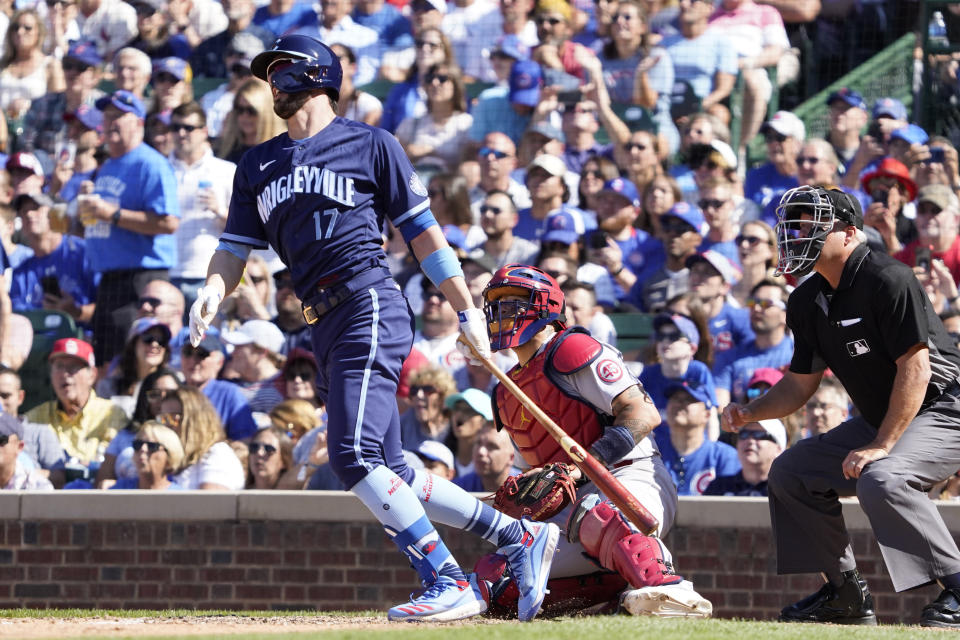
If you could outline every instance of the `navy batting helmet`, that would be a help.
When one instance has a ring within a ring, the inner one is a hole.
[[[288,35],[276,40],[272,49],[261,52],[251,61],[251,71],[257,77],[268,82],[279,91],[286,93],[294,93],[319,89],[325,89],[332,93],[334,99],[339,99],[339,91],[342,79],[342,68],[338,58],[330,48],[317,39],[303,35]]]

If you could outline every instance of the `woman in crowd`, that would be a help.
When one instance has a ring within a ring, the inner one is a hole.
[[[451,425],[451,433],[445,444],[454,454],[456,476],[461,476],[473,471],[473,454],[474,444],[480,431],[488,421],[492,419],[491,397],[480,389],[469,388],[461,393],[454,394],[445,400],[445,405],[449,412],[449,417]]]
[[[580,175],[580,179],[578,187],[578,206],[582,209],[596,211],[595,197],[602,189],[604,182],[619,177],[619,171],[615,163],[607,157],[601,156],[591,156],[583,165]]]
[[[65,87],[63,72],[56,57],[44,55],[42,48],[45,36],[45,26],[35,9],[23,9],[13,13],[4,40],[4,48],[0,63],[0,108],[10,118],[19,118],[25,114],[30,105],[31,101],[48,93],[63,91]]]
[[[486,236],[481,227],[474,223],[474,217],[470,205],[469,192],[466,180],[463,176],[453,173],[441,173],[431,177],[428,186],[431,208],[437,221],[441,226],[450,225],[456,226],[464,235],[465,250],[478,246],[486,240]]]
[[[218,415],[206,396],[199,390],[189,387],[183,387],[169,394],[161,403],[160,422],[177,432],[184,447],[184,459],[173,480],[185,489],[216,490],[241,490],[245,483],[244,468],[228,443]]]
[[[104,459],[97,473],[96,488],[107,489],[119,480],[131,480],[137,478],[137,470],[133,463],[134,452],[132,445],[135,435],[143,424],[150,420],[154,420],[159,415],[161,402],[168,395],[181,387],[180,374],[175,370],[165,367],[161,367],[145,377],[138,393],[133,415],[126,427],[118,432],[105,451]]]
[[[140,318],[132,325],[123,351],[107,375],[97,386],[97,392],[101,397],[111,398],[118,403],[118,395],[130,398],[128,415],[133,413],[134,398],[138,395],[141,383],[148,375],[166,364],[170,358],[169,344],[171,337],[170,329],[155,318]]]
[[[170,112],[153,112],[148,115],[145,121],[144,128],[144,141],[150,146],[166,157],[172,153],[174,146],[173,136],[170,125]]]
[[[439,28],[427,28],[420,33],[415,43],[416,51],[415,63],[411,66],[405,81],[394,85],[386,97],[381,127],[393,133],[401,122],[407,118],[423,115],[426,111],[425,94],[421,86],[421,80],[432,66],[439,64],[457,65],[450,41]]]
[[[289,353],[282,369],[283,388],[281,390],[285,398],[289,400],[300,400],[309,402],[314,409],[319,408],[321,404],[316,394],[315,382],[318,370],[315,358],[311,352],[304,349],[296,348]]]
[[[682,193],[676,181],[672,177],[665,175],[659,175],[642,190],[642,214],[637,220],[644,220],[648,226],[647,230],[655,236],[660,237],[660,222],[661,216],[671,209],[676,203],[682,200]]]
[[[267,490],[302,489],[305,482],[296,480],[298,475],[293,460],[294,443],[286,431],[275,427],[270,427],[259,430],[247,445],[248,451],[246,489]]]
[[[340,60],[343,71],[337,113],[341,117],[361,122],[374,126],[379,126],[383,113],[383,105],[377,97],[356,88],[353,83],[353,78],[356,72],[356,56],[352,49],[342,44],[332,44],[331,48]]]
[[[168,57],[157,61],[153,70],[151,82],[153,88],[152,103],[152,110],[160,112],[168,112],[183,104],[193,100],[192,72],[188,62],[176,57]]]
[[[294,444],[292,454],[293,466],[296,478],[297,488],[305,488],[308,482],[314,483],[312,489],[342,489],[342,486],[328,466],[327,433],[324,414],[318,410],[309,401],[298,399],[289,399],[276,406],[269,414],[274,428],[288,434]]]
[[[744,306],[753,287],[763,280],[773,278],[773,272],[778,260],[777,241],[775,232],[767,223],[760,220],[754,220],[742,224],[740,234],[736,237],[742,272],[742,278],[732,287],[731,294],[740,304]]]
[[[633,181],[639,191],[643,192],[650,183],[657,177],[663,174],[662,158],[659,140],[656,135],[648,131],[641,130],[633,132],[627,142],[614,148],[614,158],[624,177]]]
[[[454,64],[442,63],[430,66],[421,78],[423,90],[426,95],[427,110],[425,114],[411,116],[401,121],[396,130],[396,136],[414,165],[429,165],[438,167],[445,171],[455,170],[462,154],[463,147],[469,140],[468,133],[473,121],[472,115],[467,112],[466,91],[459,69]]]
[[[150,57],[141,50],[131,47],[125,47],[116,52],[113,59],[114,81],[117,89],[129,91],[142,100],[146,89],[150,82],[152,73],[152,63]]]
[[[401,416],[401,441],[404,449],[415,451],[423,440],[435,440],[442,443],[447,437],[450,431],[450,423],[444,411],[446,398],[454,394],[457,390],[455,382],[451,374],[445,370],[435,365],[429,365],[421,368],[411,375],[409,384],[410,388],[409,397],[411,408]]]
[[[622,0],[617,6],[610,29],[610,35],[599,56],[605,80],[612,102],[639,105],[652,113],[660,135],[665,138],[670,150],[675,152],[680,142],[679,133],[670,115],[671,97],[674,80],[674,66],[665,49],[651,46],[646,11],[640,0]]]
[[[312,402],[302,399],[287,399],[277,405],[270,411],[269,415],[272,425],[288,433],[295,445],[311,431],[319,426],[321,421],[321,415]]]
[[[116,489],[165,490],[180,490],[184,488],[173,482],[171,474],[183,464],[184,452],[182,444],[174,431],[156,421],[148,421],[140,428],[132,442],[133,455],[132,459],[136,472],[136,477],[119,479],[111,488]]]
[[[225,119],[221,136],[218,143],[217,156],[236,163],[245,152],[252,147],[275,137],[286,130],[286,124],[274,113],[271,89],[267,84],[255,78],[251,78],[240,85],[234,98],[234,107]]]

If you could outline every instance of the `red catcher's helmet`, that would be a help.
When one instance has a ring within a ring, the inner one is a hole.
[[[487,328],[492,350],[497,351],[524,344],[543,328],[554,322],[564,327],[564,296],[555,279],[538,268],[520,264],[510,264],[499,269],[484,290],[484,310],[488,324]],[[501,300],[510,295],[523,296],[524,300]]]

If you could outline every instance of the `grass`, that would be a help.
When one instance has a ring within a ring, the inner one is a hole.
[[[938,630],[898,625],[874,627],[845,627],[829,625],[807,625],[737,620],[687,620],[615,616],[553,619],[524,624],[513,622],[446,625],[386,624],[381,628],[359,627],[355,630],[343,629],[272,633],[257,632],[256,623],[252,623],[250,632],[218,634],[212,617],[222,617],[226,623],[233,617],[275,618],[298,617],[298,622],[309,624],[311,617],[336,615],[346,617],[383,615],[379,612],[332,613],[301,612],[147,611],[37,610],[0,610],[2,618],[97,618],[101,617],[175,619],[203,617],[210,628],[210,635],[149,635],[164,630],[147,627],[140,633],[128,636],[132,640],[202,640],[217,638],[236,640],[302,640],[306,638],[349,640],[679,640],[729,639],[734,640],[811,640],[847,640],[860,638],[874,640],[917,638],[940,638]],[[88,629],[82,638],[95,638]]]

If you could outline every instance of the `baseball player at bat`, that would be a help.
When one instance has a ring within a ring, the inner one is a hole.
[[[380,233],[387,216],[409,244],[427,276],[459,312],[461,332],[483,354],[490,354],[482,312],[473,305],[458,262],[430,211],[427,191],[394,137],[384,130],[336,117],[342,71],[337,55],[317,39],[295,34],[279,38],[273,48],[258,55],[251,63],[251,72],[271,85],[275,112],[288,123],[288,132],[248,150],[238,165],[226,228],[209,266],[207,280],[190,312],[191,341],[197,345],[223,300],[237,285],[251,249],[272,246],[289,269],[307,321],[312,327],[312,346],[319,368],[316,384],[327,410],[330,464],[344,484],[369,508],[418,573],[425,591],[389,611],[390,620],[457,620],[484,612],[487,606],[480,582],[467,578],[438,535],[429,518],[470,531],[493,543],[507,559],[520,591],[519,619],[530,620],[539,612],[559,533],[556,525],[511,518],[482,503],[452,483],[406,465],[402,454],[396,392],[402,362],[411,350],[413,321],[409,306],[387,268]]]
[[[713,606],[695,591],[690,583],[674,572],[670,554],[658,536],[670,530],[677,509],[677,493],[650,433],[660,422],[658,411],[638,380],[629,373],[618,350],[596,340],[582,327],[567,328],[564,323],[564,296],[554,278],[538,268],[513,263],[498,270],[483,292],[486,319],[492,350],[513,349],[520,362],[507,374],[528,397],[581,446],[586,447],[660,523],[655,536],[642,535],[572,464],[565,469],[579,486],[572,502],[549,500],[551,505],[537,505],[530,495],[544,494],[536,483],[549,483],[556,474],[556,463],[572,462],[560,446],[501,383],[496,386],[494,416],[499,427],[507,430],[531,470],[523,478],[511,477],[498,493],[497,504],[508,511],[528,504],[539,516],[564,526],[566,533],[550,572],[550,599],[578,596],[568,592],[593,588],[562,579],[596,573],[598,566],[619,576],[629,586],[622,596],[621,605],[633,614],[709,617]],[[503,590],[495,559],[478,563],[478,574],[493,583],[492,595],[497,604]],[[540,506],[556,507],[545,512]]]

